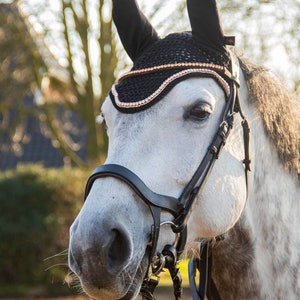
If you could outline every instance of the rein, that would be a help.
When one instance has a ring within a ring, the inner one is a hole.
[[[149,252],[149,266],[141,288],[141,293],[144,300],[155,300],[153,293],[159,281],[159,274],[165,268],[169,270],[173,283],[175,299],[180,299],[182,292],[182,282],[178,263],[185,246],[187,238],[187,223],[195,205],[197,197],[202,191],[212,170],[215,162],[219,157],[233,126],[235,113],[239,113],[242,119],[243,134],[244,142],[244,162],[247,192],[248,194],[248,172],[250,171],[249,126],[240,106],[237,90],[239,86],[238,74],[239,68],[238,63],[232,57],[231,62],[231,72],[224,69],[220,75],[228,80],[230,84],[230,93],[227,99],[221,122],[209,147],[199,166],[189,182],[183,190],[179,198],[158,194],[149,189],[143,181],[134,173],[123,166],[114,164],[107,164],[96,168],[87,183],[85,193],[85,200],[88,195],[91,188],[95,180],[104,177],[114,177],[124,182],[133,189],[136,194],[147,204],[151,212],[153,219],[151,238],[148,248]],[[213,282],[210,277],[212,260],[210,241],[200,247],[200,259],[192,259],[189,263],[189,272],[190,284],[193,300],[204,300],[206,296],[210,299],[221,299],[217,290]],[[160,254],[156,251],[159,236],[160,228],[165,225],[170,225],[177,238],[172,245],[166,245]],[[162,209],[170,212],[173,216],[175,220],[162,223],[160,217]],[[195,280],[196,268],[200,271],[201,276],[198,288]]]

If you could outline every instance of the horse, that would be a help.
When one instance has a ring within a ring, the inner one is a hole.
[[[112,88],[101,109],[101,116],[105,120],[109,142],[108,154],[104,165],[97,168],[88,180],[84,205],[70,228],[69,267],[79,278],[84,291],[93,299],[135,299],[141,293],[143,299],[154,299],[154,291],[161,269],[168,269],[174,283],[174,298],[181,298],[181,283],[178,262],[182,256],[190,257],[189,272],[193,299],[230,299],[234,300],[275,299],[300,299],[300,242],[299,125],[300,115],[290,93],[268,70],[238,57],[232,49],[234,39],[223,34],[215,1],[188,0],[187,4],[192,32],[174,33],[161,39],[139,8],[135,0],[113,0],[113,18],[124,47],[134,63],[132,70],[122,76]],[[200,284],[196,283],[195,269],[200,269]]]

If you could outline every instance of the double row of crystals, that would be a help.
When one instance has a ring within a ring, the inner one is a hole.
[[[165,80],[156,91],[149,96],[142,100],[135,102],[121,102],[118,95],[115,83],[112,87],[111,91],[114,97],[115,103],[118,107],[123,108],[136,108],[141,107],[148,104],[155,99],[158,95],[162,93],[166,87],[174,81],[189,74],[205,74],[210,76],[217,80],[217,81],[223,89],[227,97],[229,96],[230,92],[230,87],[226,80],[222,77],[219,73],[225,74],[226,69],[222,66],[213,64],[205,63],[178,63],[176,64],[168,64],[137,70],[130,71],[121,76],[118,82],[120,82],[126,78],[134,76],[141,76],[147,74],[152,73],[163,70],[185,68],[189,67],[189,68],[174,74]]]

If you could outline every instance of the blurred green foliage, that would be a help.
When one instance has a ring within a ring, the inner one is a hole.
[[[88,174],[81,170],[75,169],[46,169],[38,165],[23,165],[13,171],[9,170],[0,174],[0,298],[8,286],[38,286],[49,287],[60,286],[64,285],[64,279],[68,272],[67,261],[68,234],[70,225],[76,216],[83,202],[83,195],[84,187]],[[14,291],[10,289],[9,294],[13,295]]]

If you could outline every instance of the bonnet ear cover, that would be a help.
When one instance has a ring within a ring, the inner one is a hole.
[[[225,43],[225,39],[221,25],[217,7],[217,4],[215,0],[187,0],[187,7],[192,30],[192,34],[193,38],[198,45],[216,51],[221,52],[226,54],[227,52]]]
[[[193,77],[210,77],[216,80],[224,90],[226,97],[230,94],[228,76],[224,76],[223,69],[230,70],[230,56],[226,49],[226,42],[222,30],[215,0],[187,0],[187,3],[192,31],[169,34],[163,38],[159,38],[155,30],[140,10],[136,0],[113,0],[113,19],[124,47],[134,64],[131,70],[120,77],[117,83],[112,86],[109,94],[112,102],[116,109],[124,113],[135,113],[146,109],[158,102],[180,81]]]
[[[135,61],[140,54],[150,45],[159,39],[158,34],[144,15],[140,10],[136,1],[137,0],[113,0],[113,10],[112,12],[113,20],[116,26],[119,36],[124,47],[131,60]]]

